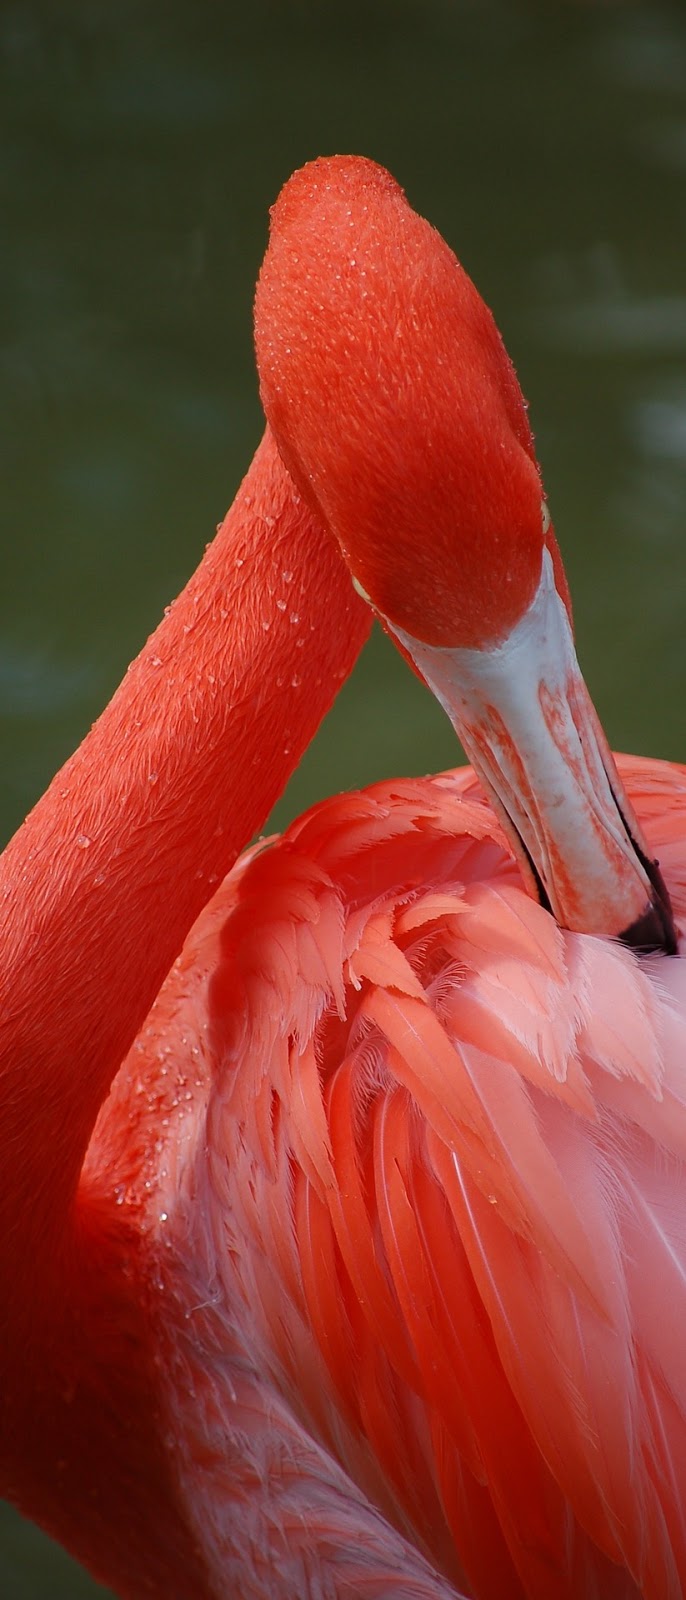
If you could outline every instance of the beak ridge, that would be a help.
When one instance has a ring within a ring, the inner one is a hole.
[[[446,710],[468,756],[485,785],[509,837],[531,891],[550,908],[561,926],[577,931],[620,938],[637,949],[676,951],[676,936],[667,890],[630,806],[579,669],[567,608],[556,590],[552,557],[544,548],[539,586],[530,606],[503,642],[484,650],[430,646],[391,627],[403,649]]]

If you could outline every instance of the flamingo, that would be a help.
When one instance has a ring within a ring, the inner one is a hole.
[[[684,1204],[686,985],[677,939],[686,910],[686,770],[654,760],[611,757],[575,659],[568,591],[517,381],[490,314],[451,252],[383,169],[359,157],[315,161],[289,180],[276,205],[256,302],[256,342],[267,431],[214,543],[88,735],[1,857],[0,1489],[122,1596],[186,1600],[319,1598],[677,1600],[686,1585],[686,1208]],[[365,641],[372,608],[454,721],[473,767],[335,797],[243,855]]]

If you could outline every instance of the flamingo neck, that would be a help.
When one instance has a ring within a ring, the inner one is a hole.
[[[299,497],[267,432],[226,519],[195,575],[130,668],[111,703],[9,844],[0,861],[0,1073],[5,1157],[0,1165],[0,1299],[5,1271],[11,1276],[14,1305],[22,1304],[21,1277],[41,1275],[64,1228],[97,1112],[195,918],[246,842],[259,829],[353,664],[369,628],[368,612],[355,595],[340,557]]]

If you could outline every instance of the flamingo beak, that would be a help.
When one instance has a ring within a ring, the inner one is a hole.
[[[624,791],[579,668],[567,609],[556,590],[553,561],[544,547],[540,582],[533,602],[503,642],[486,649],[440,647],[424,643],[388,622],[386,626],[444,707],[507,832],[529,888],[567,929],[620,938],[637,949],[676,952],[676,934],[667,892]]]

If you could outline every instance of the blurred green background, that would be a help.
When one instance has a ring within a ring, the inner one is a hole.
[[[614,746],[685,758],[686,647],[686,12],[683,5],[558,0],[192,0],[0,0],[0,191],[2,195],[0,402],[2,429],[0,636],[0,834],[6,839],[103,705],[128,663],[198,559],[249,461],[261,429],[251,350],[251,297],[266,238],[267,208],[291,169],[317,153],[356,150],[391,167],[415,205],[442,229],[495,311],[528,396],[551,505],[573,588],[580,653],[592,692]],[[324,793],[393,773],[430,770],[456,760],[451,729],[384,640],[376,637],[277,810],[279,824]],[[76,1600],[104,1593],[41,1536],[0,1507],[0,1593],[7,1600]]]

